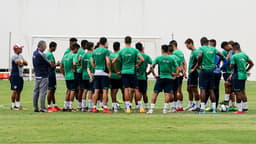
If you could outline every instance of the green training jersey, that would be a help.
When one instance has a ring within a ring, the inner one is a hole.
[[[76,64],[77,73],[82,73],[82,69],[81,64],[82,62],[81,61],[82,57],[85,52],[84,49],[80,48],[79,48],[75,56],[74,60]]]
[[[55,58],[52,52],[48,51],[45,53],[46,58],[49,60],[49,61],[54,63],[55,65],[56,63]],[[52,72],[56,72],[56,68],[49,68],[49,71]]]
[[[183,52],[181,50],[177,49],[173,51],[173,55],[175,55],[179,58],[178,62],[179,66],[184,64],[184,58],[185,60]]]
[[[137,49],[130,47],[126,47],[122,49],[121,49],[118,55],[118,59],[120,59],[122,63],[122,67],[121,72],[123,74],[135,74],[136,72],[136,70],[135,66],[136,68],[137,58],[140,54],[141,55]]]
[[[190,70],[196,65],[198,56],[198,51],[199,50],[195,49],[193,50],[192,50],[190,55],[188,69],[188,73],[190,73]]]
[[[232,73],[232,69],[231,69],[230,65],[227,65],[225,70],[223,71],[227,73]],[[225,58],[227,58],[227,57],[229,53],[229,51],[223,50],[222,53]],[[229,61],[231,61],[230,59]]]
[[[139,70],[138,68],[136,75],[137,73],[137,79],[140,80],[147,80],[147,70],[148,64],[152,64],[152,60],[150,56],[144,53],[140,53],[144,59],[144,60],[143,64],[139,67]],[[139,62],[139,59],[138,60]]]
[[[109,50],[103,47],[100,47],[98,48],[93,51],[92,58],[94,59],[95,65],[95,70],[102,70],[106,72],[108,70],[107,68],[106,61],[106,57],[109,57],[110,55],[110,54]]]
[[[65,55],[71,52],[71,49],[69,48],[67,48],[64,53],[64,55]]]
[[[65,55],[64,56],[62,59],[61,64],[63,65],[64,69],[65,80],[73,80],[75,79],[75,75],[73,70],[73,66],[75,54],[71,53],[69,53]]]
[[[92,56],[92,52],[90,53],[83,53],[81,61],[82,73],[82,79],[85,80],[89,80],[90,79],[89,75],[87,71],[88,65],[90,62]]]
[[[173,75],[172,77],[173,67],[178,67],[178,65],[176,61],[173,56],[167,55],[161,55],[163,56],[158,56],[153,62],[154,65],[158,65],[158,71],[160,78],[165,78],[172,79]]]
[[[215,48],[210,46],[203,46],[198,49],[198,53],[202,53],[202,61],[201,66],[203,70],[211,70],[215,69],[215,57],[218,52],[219,51]]]
[[[114,70],[114,66],[112,66],[112,70],[111,79],[121,79],[121,78]],[[115,63],[117,71],[120,71],[121,69],[121,61],[119,58],[116,63]],[[118,57],[118,52],[110,54],[110,58],[111,62],[112,62],[114,58]]]
[[[235,65],[234,72],[235,73],[237,74],[239,80],[246,80],[247,78],[247,70],[246,72],[247,67],[247,63],[250,59],[247,54],[243,53],[245,52],[240,52],[235,54],[234,54],[231,59],[231,64]]]

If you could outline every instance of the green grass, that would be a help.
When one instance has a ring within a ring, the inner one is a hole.
[[[33,82],[26,81],[22,97],[22,105],[29,109],[26,111],[10,111],[10,97],[9,82],[1,80],[0,85],[0,143],[123,143],[158,143],[189,144],[193,143],[200,144],[242,144],[240,143],[252,144],[256,144],[256,100],[255,96],[256,82],[248,82],[247,87],[249,102],[249,113],[238,115],[230,113],[219,113],[215,115],[210,114],[202,115],[198,115],[191,112],[182,112],[174,114],[163,115],[161,109],[163,105],[163,95],[159,95],[157,103],[157,112],[152,115],[134,113],[130,114],[119,113],[107,114],[100,113],[96,114],[92,113],[82,113],[78,112],[72,113],[65,113],[61,112],[53,113],[33,113],[32,104],[32,98]],[[62,107],[65,93],[65,86],[64,81],[58,81],[58,87],[56,96],[58,104]],[[148,93],[151,98],[152,90],[154,82],[150,80]],[[223,100],[223,84],[221,84],[221,96],[220,100]],[[187,93],[184,85],[184,99],[187,100]],[[185,106],[188,103],[184,102]]]

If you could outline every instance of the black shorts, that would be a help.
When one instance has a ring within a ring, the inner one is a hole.
[[[57,74],[53,73],[48,75],[50,76],[48,77],[49,81],[48,86],[48,90],[56,90],[56,75]]]
[[[112,83],[110,85],[111,89],[122,89],[123,88],[122,85],[122,80],[120,79],[110,79],[110,83]]]
[[[80,84],[80,87],[81,89],[92,90],[92,86],[93,88],[92,83],[93,82],[91,82],[88,80],[82,80]]]
[[[138,88],[141,93],[146,93],[147,91],[147,85],[148,87],[147,82],[147,80],[138,80]]]
[[[138,88],[138,82],[136,74],[123,74],[122,77],[123,88]]]
[[[11,86],[11,90],[16,91],[22,91],[23,90],[24,82],[23,78],[19,76],[13,76],[11,75],[9,79],[10,81]]]
[[[164,93],[172,93],[173,91],[173,82],[175,82],[171,79],[163,78],[158,78],[156,81],[154,88],[154,92],[157,93],[164,91]]]
[[[200,89],[213,89],[214,87],[214,75],[213,70],[207,71],[209,70],[201,70],[199,74],[199,85]]]
[[[236,93],[237,92],[245,90],[245,86],[246,80],[242,80],[234,79],[233,82],[233,89]]]
[[[66,80],[66,85],[67,89],[73,91],[77,91],[78,86],[78,82],[75,80]]]
[[[188,78],[187,85],[194,87],[197,87],[198,85],[198,79],[199,75],[197,71],[193,71],[195,72],[189,74]]]
[[[75,73],[75,81],[76,79],[78,86],[77,84],[78,88],[82,88],[82,80],[83,82],[82,77],[82,73]]]
[[[179,82],[178,78],[177,78],[173,80],[173,84],[172,89],[173,91],[177,91],[179,86]]]
[[[93,87],[95,89],[109,89],[110,81],[108,76],[94,76]]]
[[[181,76],[177,78],[178,80],[178,86],[179,88],[182,84],[184,77],[185,76]]]

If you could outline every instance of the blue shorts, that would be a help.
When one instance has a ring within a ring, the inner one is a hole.
[[[199,75],[197,71],[193,71],[195,72],[189,74],[188,78],[187,85],[194,87],[197,87],[198,85],[198,79]]]
[[[177,78],[173,80],[173,86],[172,87],[173,91],[177,91],[179,86],[179,82],[178,78]]]
[[[123,88],[138,88],[138,82],[136,74],[123,74],[122,77]]]
[[[67,89],[73,91],[77,91],[78,86],[78,82],[75,80],[66,80],[66,85]]]
[[[183,79],[185,77],[181,76],[177,78],[178,80],[178,87],[180,87],[182,85]]]
[[[232,73],[223,73],[223,77],[224,81],[227,81],[231,83],[232,83],[232,80],[229,79],[228,81],[228,78],[231,74]]]
[[[83,87],[82,86],[82,80],[83,82],[82,77],[82,73],[75,73],[75,80],[77,81],[78,87],[79,88]]]
[[[233,89],[236,93],[237,92],[245,90],[245,86],[246,80],[242,80],[234,79],[233,82]]]
[[[49,81],[48,86],[48,90],[56,90],[56,73],[53,73],[49,74],[49,78],[48,76]]]
[[[94,76],[93,87],[95,89],[109,89],[110,81],[108,76]]]
[[[23,78],[19,76],[17,76],[11,75],[9,79],[10,81],[11,86],[11,90],[16,91],[22,91],[23,90],[24,82]]]
[[[156,81],[154,88],[154,92],[157,93],[164,91],[164,93],[172,93],[173,91],[173,82],[175,82],[171,79],[163,78],[158,78]]]
[[[199,74],[199,85],[200,89],[213,89],[214,87],[214,75],[213,70],[201,70]]]
[[[110,81],[111,85],[110,83],[111,87],[110,85],[111,89],[122,89],[123,88],[122,85],[122,80],[120,79],[111,79]]]
[[[141,93],[146,93],[147,91],[148,84],[147,86],[147,80],[138,80],[138,88]]]
[[[80,84],[80,87],[81,89],[92,90],[92,86],[93,88],[92,83],[93,82],[91,82],[88,80],[82,80]]]

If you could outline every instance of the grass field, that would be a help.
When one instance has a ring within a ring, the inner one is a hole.
[[[202,115],[195,114],[191,112],[182,112],[164,115],[162,114],[163,100],[163,95],[160,95],[157,104],[158,111],[152,115],[132,113],[132,114],[119,113],[107,114],[100,113],[96,114],[92,113],[83,113],[79,112],[69,113],[58,112],[54,113],[33,113],[32,104],[32,98],[33,82],[27,81],[25,83],[24,91],[22,95],[22,105],[29,109],[26,111],[10,111],[10,98],[9,81],[0,80],[0,143],[87,143],[151,143],[153,144],[158,143],[189,144],[193,143],[200,144],[256,144],[256,97],[255,99],[256,82],[248,82],[247,87],[249,102],[249,113],[238,115],[230,113],[218,113],[215,115],[210,114]],[[65,86],[64,81],[58,81],[57,98],[58,104],[62,107],[65,93]],[[152,89],[154,82],[150,80],[148,93],[151,98]],[[223,100],[223,84],[221,84],[221,100]],[[184,86],[184,99],[187,100],[187,93]],[[185,106],[188,103],[184,102]]]

